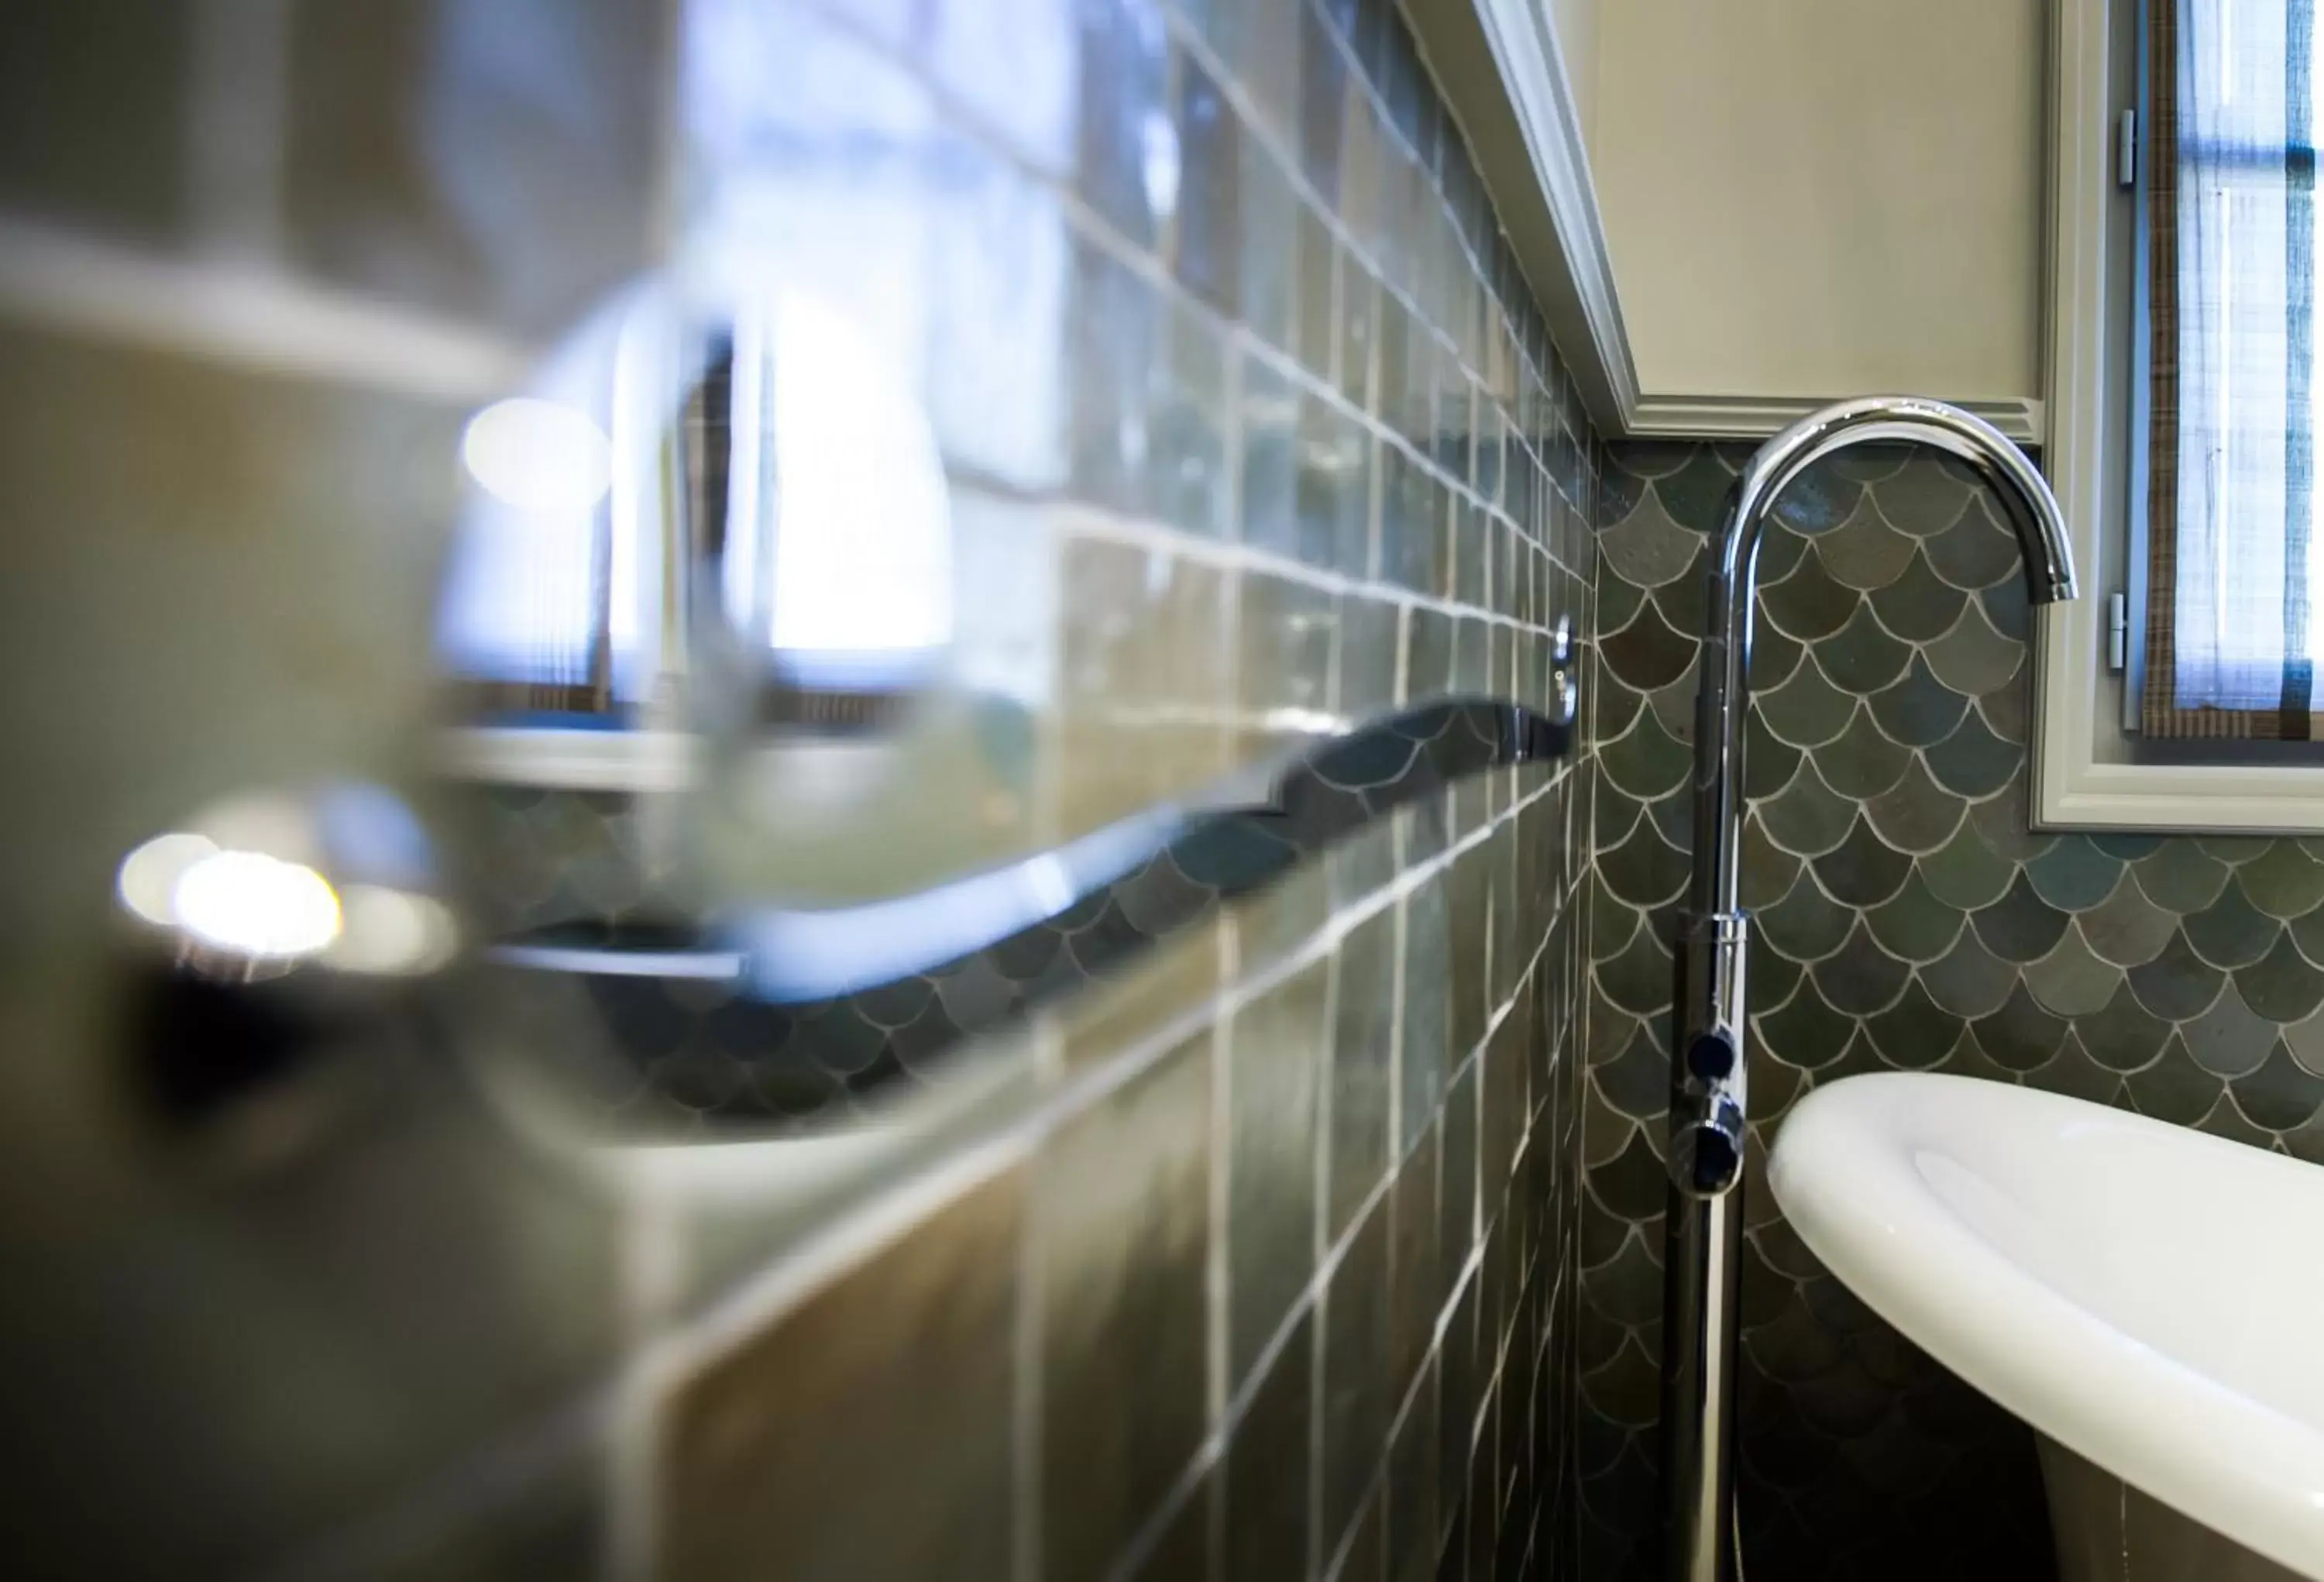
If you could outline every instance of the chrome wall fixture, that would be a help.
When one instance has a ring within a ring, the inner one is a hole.
[[[1544,710],[1505,697],[1449,697],[1363,722],[1253,766],[1194,799],[1154,806],[1060,847],[904,896],[834,908],[761,904],[641,928],[550,927],[497,938],[456,911],[429,836],[402,802],[382,788],[349,786],[241,801],[143,844],[124,862],[119,896],[156,970],[133,1056],[139,1078],[175,1120],[199,1120],[308,1064],[321,1044],[376,1034],[425,995],[469,1022],[480,1047],[542,1047],[575,1079],[591,1052],[626,1074],[605,1090],[631,1094],[646,1077],[654,1049],[632,1049],[624,1031],[665,1021],[670,986],[721,1002],[716,1039],[752,1079],[697,1120],[756,1131],[797,1132],[846,1120],[854,1101],[927,1075],[918,1064],[1103,976],[1222,904],[1266,887],[1358,829],[1484,772],[1554,760],[1569,752],[1578,698],[1569,629],[1559,623]],[[458,965],[461,989],[448,992],[428,982]]]
[[[1878,442],[1932,445],[1965,463],[2004,503],[2024,560],[2029,600],[2038,606],[2076,597],[2073,572],[2058,504],[2038,472],[2013,443],[1984,421],[1949,404],[1912,397],[1864,397],[1835,404],[1805,417],[1760,447],[1733,487],[1712,554],[1697,701],[1692,876],[1677,931],[1665,1238],[1662,1425],[1668,1577],[1674,1582],[1738,1582],[1733,1493],[1736,1329],[1747,1119],[1746,963],[1750,924],[1738,902],[1745,810],[1744,756],[1757,560],[1765,525],[1785,490],[1812,465],[1845,449]]]

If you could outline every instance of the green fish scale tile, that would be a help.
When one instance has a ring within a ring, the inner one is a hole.
[[[1981,696],[1975,702],[1975,711],[1983,717],[1987,727],[1995,736],[2023,750],[2027,741],[2027,720],[2030,708],[2030,689],[2023,686],[2012,684]]]
[[[2274,1133],[2286,1133],[2309,1124],[2324,1102],[2324,1080],[2301,1068],[2280,1038],[2258,1069],[2231,1080],[2228,1085],[2239,1108],[2252,1122]]]
[[[1601,633],[1619,630],[1628,626],[1647,602],[1647,590],[1610,576],[1599,578],[1595,592],[1596,608],[1595,630]]]
[[[1981,506],[1966,512],[1949,528],[1923,541],[1923,550],[1932,570],[1943,582],[1958,589],[1973,592],[1985,589],[2021,570],[2020,552],[2012,533],[1992,522]]]
[[[1591,1195],[1609,1211],[1623,1218],[1637,1221],[1661,1211],[1666,1183],[1664,1167],[1646,1140],[1646,1129],[1641,1127],[1617,1158],[1587,1172],[1587,1188]]]
[[[1757,1127],[1771,1131],[1809,1087],[1810,1075],[1800,1069],[1772,1059],[1763,1062],[1753,1073],[1752,1103]],[[1780,1223],[1780,1213],[1761,1212],[1761,1220]],[[1771,1198],[1767,1202],[1768,1210],[1775,1208]]]
[[[1639,711],[1646,707],[1646,694],[1627,686],[1598,662],[1594,653],[1585,653],[1583,661],[1588,668],[1583,679],[1591,724],[1590,739],[1594,746],[1624,735]]]
[[[2183,1022],[2201,1013],[2217,1000],[2227,975],[2196,957],[2181,932],[2174,932],[2169,942],[2151,961],[2128,970],[2127,978],[2141,1004],[2158,1016],[2175,1022]]]
[[[2078,914],[2078,925],[2101,960],[2126,968],[2152,960],[2178,931],[2179,917],[2155,905],[2134,880],[2118,883],[2111,894],[2096,906]]]
[[[2264,1019],[2282,1024],[2301,1023],[2324,1004],[2324,971],[2310,964],[2299,952],[2288,934],[2281,936],[2259,962],[2236,969],[2232,978],[2246,1004]]]
[[[2022,576],[2010,576],[1978,594],[1978,602],[1987,623],[2003,636],[2022,643],[2029,641],[2032,623],[2030,603]]]
[[[1827,1373],[1840,1360],[1839,1341],[1794,1301],[1787,1301],[1770,1322],[1757,1327],[1744,1340],[1752,1363],[1767,1376],[1784,1383],[1807,1383]],[[1747,1278],[1756,1272],[1747,1268]]]
[[[1812,553],[1813,538],[1789,529],[1779,521],[1770,521],[1763,532],[1758,553],[1755,587],[1762,590],[1790,577],[1804,559]],[[1764,618],[1765,610],[1761,607],[1758,613]]]
[[[2324,909],[2318,909],[2292,921],[2287,926],[2287,931],[2303,955],[2312,963],[2324,965]]]
[[[2232,1078],[2256,1069],[2275,1044],[2279,1034],[2276,1026],[2251,1011],[2231,981],[2205,1012],[2182,1024],[2179,1032],[2195,1062],[2215,1075]]]
[[[2095,957],[2077,928],[2068,927],[2050,953],[2023,967],[2023,975],[2029,990],[2041,1004],[2055,1013],[2071,1017],[2093,1013],[2104,1007],[2124,985],[2122,970]]]
[[[2223,1096],[2213,1109],[2194,1124],[2196,1129],[2225,1140],[2259,1148],[2268,1148],[2274,1141],[2273,1134],[2254,1124],[2242,1112],[2231,1092]]]
[[[1835,792],[1824,782],[1813,760],[1803,760],[1788,785],[1758,801],[1757,810],[1766,834],[1781,849],[1797,856],[1814,856],[1835,849],[1846,839],[1858,817],[1858,803]]]
[[[1725,502],[1736,475],[1710,445],[1692,447],[1692,454],[1674,470],[1654,478],[1653,492],[1673,521],[1696,532],[1706,534],[1715,532],[1722,519]]]
[[[2160,835],[2112,832],[2093,835],[2089,837],[2100,849],[2126,862],[2138,861],[2150,855],[2164,845],[2171,837]]]
[[[2193,841],[2179,840],[2168,843],[2134,865],[2132,871],[2144,894],[2164,910],[2182,916],[2206,910],[2222,894],[2230,876],[2227,866],[2202,852]]]
[[[1784,1003],[1794,993],[1804,972],[1803,962],[1786,958],[1757,925],[1766,914],[1755,913],[1754,928],[1748,948],[1748,992],[1755,1000],[1771,1006]],[[1845,939],[1845,930],[1840,931],[1840,939]]]
[[[1766,735],[1764,731],[1750,728],[1747,734],[1745,797],[1755,801],[1775,796],[1788,787],[1802,772],[1812,772],[1812,766],[1807,765],[1801,751]]]
[[[1670,844],[1691,847],[1693,837],[1693,811],[1692,800],[1682,787],[1655,799],[1646,804],[1646,816],[1654,820]],[[1751,828],[1747,825],[1747,862]]]
[[[1794,962],[1812,962],[1835,953],[1845,941],[1858,915],[1855,909],[1838,903],[1824,894],[1811,873],[1803,871],[1782,900],[1753,912],[1752,925],[1755,937],[1764,940],[1777,953]]]
[[[1646,695],[1646,703],[1661,723],[1664,730],[1674,739],[1692,745],[1697,689],[1694,677],[1690,675]]]
[[[1584,1014],[1583,1058],[1586,1065],[1595,1067],[1617,1057],[1644,1024],[1643,1020],[1612,1006],[1592,988]]]
[[[2114,1071],[2126,1073],[2144,1069],[2160,1054],[2174,1034],[2171,1024],[2149,1013],[2137,1000],[2126,983],[2119,983],[2107,1004],[2097,1012],[2078,1016],[2075,1026],[2090,1057]]]
[[[1866,924],[1859,921],[1838,953],[1811,967],[1808,973],[1821,1000],[1837,1012],[1858,1017],[1872,1014],[1895,1004],[1912,975],[1911,966],[1883,950]]]
[[[1863,593],[1886,587],[1902,576],[1908,562],[1916,557],[1917,541],[1892,528],[1868,499],[1861,499],[1847,519],[1815,540],[1815,552],[1832,579]]]
[[[1703,579],[1699,564],[1708,542],[1702,535],[1674,523],[1659,499],[1647,494],[1619,521],[1600,531],[1597,541],[1602,569],[1626,582],[1639,587],[1658,587],[1683,578]]]
[[[2236,870],[2236,878],[2253,904],[2270,916],[2290,921],[2324,906],[2324,865],[2291,840],[2277,840]]]
[[[1999,1009],[1970,1023],[1978,1043],[1987,1055],[2004,1069],[2020,1074],[2036,1069],[2054,1057],[2066,1034],[2069,1022],[2043,1008],[2022,983],[2015,986]]]
[[[1967,698],[1945,686],[1916,652],[1897,681],[1868,697],[1868,705],[1881,733],[1903,745],[1926,748],[1944,741],[1958,729],[1969,705]]]
[[[1598,983],[1609,1000],[1623,1010],[1643,1016],[1667,1006],[1672,988],[1670,951],[1651,927],[1640,927],[1617,955],[1600,965]]]
[[[2294,1158],[2311,1164],[2324,1163],[2324,1113],[2319,1113],[2300,1126],[2289,1129],[2280,1135],[2285,1152]]]
[[[1593,965],[1615,960],[1628,950],[1645,918],[1642,911],[1616,902],[1603,888],[1602,880],[1592,875],[1587,932],[1588,953]]]
[[[1960,1040],[1960,1021],[1937,1005],[1917,978],[1909,984],[1895,1005],[1866,1020],[1867,1031],[1886,1064],[1903,1070],[1931,1070],[1944,1061]]]
[[[1936,784],[1916,758],[1895,785],[1864,802],[1866,814],[1886,843],[1915,855],[1932,854],[1945,847],[1964,826],[1969,803]]]
[[[1948,904],[1972,911],[1989,905],[2006,893],[2019,869],[2016,863],[1988,847],[1971,819],[1964,819],[1942,847],[1920,862],[1920,873],[1937,898]],[[2176,920],[2165,915],[2168,928],[2175,930]]]
[[[1826,783],[1841,795],[1858,800],[1873,798],[1896,786],[1914,760],[1913,751],[1890,740],[1880,733],[1868,708],[1859,708],[1836,739],[1815,749],[1812,757]]]
[[[1761,1048],[1779,1060],[1811,1070],[1828,1067],[1841,1057],[1857,1026],[1857,1020],[1834,1009],[1823,1001],[1811,978],[1782,1007],[1756,1014],[1752,1020]]]
[[[2022,773],[2025,761],[2024,748],[1989,731],[1982,717],[1971,709],[1944,741],[1923,750],[1923,756],[1936,782],[1967,798],[1977,799],[1990,797]]]
[[[2225,1081],[2197,1066],[2183,1042],[2175,1035],[2166,1042],[2160,1056],[2151,1064],[2126,1078],[2132,1105],[2139,1113],[2179,1124],[2191,1125],[2214,1108],[2225,1093]]]
[[[2282,933],[2282,925],[2254,907],[2239,884],[2229,883],[2209,907],[2185,916],[2181,928],[2194,953],[2213,966],[2230,969],[2246,966],[2263,958]]]
[[[1753,713],[1775,738],[1797,747],[1812,749],[1831,743],[1845,729],[1858,706],[1857,698],[1831,685],[1816,666],[1802,665],[1783,685],[1754,693]]]
[[[1662,797],[1686,782],[1693,757],[1688,746],[1670,735],[1652,711],[1642,711],[1622,736],[1598,745],[1594,754],[1609,785],[1627,796],[1644,800]]]
[[[2070,921],[2069,915],[2043,901],[2021,872],[1999,901],[1971,914],[1971,923],[1980,941],[1997,958],[2022,965],[2044,956],[2053,948]]]
[[[1981,837],[1993,851],[2022,863],[2046,852],[2059,837],[2030,830],[2027,819],[2028,800],[2022,782],[2006,787],[2002,793],[1975,803],[1969,815]]]
[[[1592,852],[1609,851],[1623,842],[1645,815],[1643,803],[1609,785],[1601,785],[1593,798],[1590,816],[1590,842]],[[1602,777],[1602,766],[1593,764],[1592,772]]]
[[[1886,688],[1901,675],[1914,652],[1911,645],[1895,638],[1883,629],[1868,606],[1860,606],[1838,633],[1821,641],[1813,651],[1814,661],[1832,684],[1842,689],[1861,696]]]
[[[1960,935],[1967,919],[1963,911],[1940,902],[1916,873],[1893,900],[1868,911],[1865,921],[1873,937],[1886,952],[1905,962],[1920,964],[1936,960],[1949,949]]]
[[[1686,672],[1693,661],[1696,642],[1673,630],[1651,601],[1645,603],[1629,624],[1598,644],[1601,655],[1617,678],[1636,689],[1649,690],[1666,685]]]
[[[1872,487],[1870,494],[1883,518],[1899,531],[1923,540],[1938,536],[1957,523],[1969,506],[1973,488],[1944,469],[1918,461],[1904,467]]]
[[[1643,1024],[1634,1024],[1635,1031],[1617,1057],[1592,1069],[1591,1078],[1604,1101],[1614,1109],[1640,1122],[1663,1114],[1670,1093],[1671,1056],[1647,1032]]]
[[[2324,1010],[2282,1028],[2282,1034],[2293,1056],[2306,1069],[2319,1075],[2324,1075]]]
[[[1811,863],[1825,892],[1845,904],[1860,908],[1880,904],[1898,893],[1912,867],[1911,858],[1881,842],[1867,820],[1858,816],[1840,845]]]
[[[2015,1085],[2020,1082],[2020,1075],[1997,1063],[1985,1050],[1978,1040],[1973,1026],[1960,1022],[1960,1035],[1939,1070],[1942,1074]]]
[[[1963,694],[1980,696],[1998,691],[2015,682],[2024,662],[2025,643],[2000,634],[1986,619],[1981,603],[1964,599],[1959,618],[1943,633],[1925,643],[1923,650],[1932,670],[1944,683]]]
[[[1831,578],[1819,556],[1812,551],[1802,556],[1789,574],[1776,581],[1762,581],[1759,587],[1760,629],[1777,629],[1799,642],[1819,642],[1840,631],[1861,605],[1860,594]]]
[[[1647,597],[1660,612],[1665,624],[1675,631],[1692,635],[1702,634],[1708,627],[1708,584],[1702,577],[1687,576],[1651,590]]]
[[[2025,1087],[2101,1104],[2117,1106],[2126,1093],[2119,1077],[2094,1062],[2083,1050],[2078,1039],[2069,1030],[2056,1055],[2046,1064],[2026,1074]]]
[[[1778,631],[1769,627],[1756,634],[1751,654],[1748,679],[1753,689],[1780,687],[1805,665],[1807,649]]]
[[[1763,824],[1755,812],[1747,819],[1741,867],[1740,897],[1747,910],[1755,910],[1781,897],[1790,889],[1802,867],[1802,860],[1779,849],[1768,837]]]
[[[1973,604],[1967,595],[1939,578],[1923,553],[1914,547],[1894,576],[1870,592],[1871,607],[1886,630],[1902,640],[1922,644],[1931,643],[1956,629]],[[1911,547],[1913,540],[1900,541]]]
[[[1651,820],[1640,818],[1627,838],[1600,858],[1599,870],[1608,890],[1621,902],[1643,908],[1659,907],[1674,900],[1687,882],[1689,856],[1665,843]]]
[[[2123,863],[2097,847],[2086,836],[2063,836],[2047,851],[2027,861],[2024,871],[2035,892],[2050,903],[2070,911],[2083,911],[2097,906],[2114,893],[2122,880]]]
[[[2207,855],[2233,867],[2237,867],[2258,859],[2278,843],[2276,837],[2204,834],[2194,837],[2195,844]]]

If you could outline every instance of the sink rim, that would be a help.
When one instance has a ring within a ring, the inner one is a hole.
[[[1922,1174],[1917,1156],[1964,1135],[1961,1127],[2014,1126],[2033,1145],[2044,1127],[2099,1122],[2181,1157],[2216,1189],[2222,1175],[2279,1178],[2313,1192],[2324,1187],[2316,1167],[2107,1106],[1996,1082],[1931,1073],[1881,1073],[1836,1080],[1801,1098],[1780,1125],[1769,1161],[1768,1182],[1794,1230],[1831,1272],[1880,1317],[1998,1404],[2091,1462],[2238,1542],[2310,1577],[2324,1578],[2324,1432],[2144,1342],[2060,1289],[1969,1226]]]

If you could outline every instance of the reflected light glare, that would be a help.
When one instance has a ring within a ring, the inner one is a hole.
[[[181,872],[171,892],[169,911],[171,921],[208,946],[253,958],[287,958],[311,955],[329,946],[341,931],[342,919],[337,894],[322,875],[310,867],[251,851],[217,850],[198,858]]]
[[[174,831],[158,836],[131,851],[119,867],[116,883],[119,899],[129,911],[145,921],[165,927],[174,924],[173,897],[179,881],[190,866],[218,851],[215,842],[203,835]]]
[[[472,476],[491,494],[517,509],[538,512],[566,512],[591,508],[609,492],[612,476],[612,443],[604,430],[586,414],[567,404],[533,397],[515,397],[495,402],[476,414],[466,426],[462,441],[462,458]]]
[[[432,899],[382,885],[349,884],[341,899],[341,933],[329,948],[330,964],[345,971],[385,976],[410,975],[430,971],[450,958],[456,942],[456,929],[447,909]]]

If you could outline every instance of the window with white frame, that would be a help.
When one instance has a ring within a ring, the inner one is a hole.
[[[2316,0],[2145,0],[2144,23],[2144,100],[2135,442],[2143,448],[2143,484],[2131,503],[2143,520],[2143,658],[2130,716],[2135,732],[2152,740],[2324,740],[2315,689],[2316,653],[2324,642],[2324,557],[2317,551],[2317,264],[2319,256],[2315,139]]]

